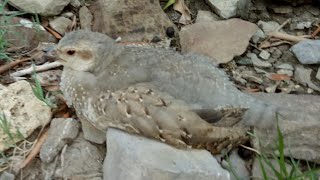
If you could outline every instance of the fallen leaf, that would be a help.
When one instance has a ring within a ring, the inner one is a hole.
[[[181,17],[180,18],[179,23],[184,24],[190,24],[191,22],[191,13],[188,7],[185,5],[184,0],[176,0],[173,6],[173,9],[181,13]]]
[[[270,79],[275,81],[290,80],[290,77],[284,74],[277,74],[273,73],[270,73],[266,74],[266,77]]]

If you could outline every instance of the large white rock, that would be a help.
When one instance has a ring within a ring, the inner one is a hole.
[[[19,81],[9,85],[8,87],[0,86],[0,114],[3,119],[3,114],[7,122],[13,139],[9,138],[8,133],[3,132],[3,128],[0,128],[0,151],[3,151],[9,148],[7,144],[13,144],[21,140],[18,136],[17,130],[22,134],[24,138],[28,137],[33,131],[39,127],[45,126],[51,119],[51,111],[49,107],[43,102],[36,98],[32,91],[30,84],[26,81]],[[3,124],[3,120],[1,122]]]
[[[105,160],[103,169],[104,173],[104,180],[159,180],[157,179],[165,180],[210,180],[214,179],[217,180],[221,179],[226,180],[230,179],[230,174],[220,166],[214,157],[207,150],[181,150],[160,142],[134,135],[128,134],[119,130],[113,129],[108,129],[107,136],[107,156]]]
[[[10,0],[9,3],[19,9],[27,12],[32,13],[39,14],[43,16],[51,16],[60,14],[60,13],[64,8],[64,7],[70,3],[70,0]]]

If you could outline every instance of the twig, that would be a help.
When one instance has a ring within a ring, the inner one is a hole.
[[[50,28],[46,26],[43,27],[57,39],[60,40],[62,37],[59,33]]]
[[[243,145],[239,145],[242,147],[249,150],[254,152],[260,155],[262,154],[257,150],[250,147]]]
[[[0,74],[1,74],[20,64],[23,62],[33,59],[33,57],[27,57],[29,58],[24,58],[8,63],[0,67]]]
[[[40,149],[42,145],[45,141],[47,138],[48,134],[48,130],[46,130],[38,139],[35,145],[31,151],[28,155],[27,158],[14,170],[17,172],[21,169],[25,167],[37,156],[40,151]]]
[[[317,28],[311,35],[312,39],[313,38],[319,34],[320,32],[320,26],[317,26]]]
[[[55,61],[55,62],[48,63],[38,66],[35,67],[35,70],[36,72],[43,71],[58,67],[62,65],[60,62]],[[33,73],[34,69],[33,67],[29,67],[29,68],[19,71],[15,72],[9,75],[13,77],[18,77],[26,75],[31,74]]]
[[[275,32],[270,33],[269,36],[272,37],[280,39],[289,41],[294,42],[296,43],[306,39],[305,37],[312,37],[310,36],[304,36],[304,37],[296,36],[288,34],[275,31]]]

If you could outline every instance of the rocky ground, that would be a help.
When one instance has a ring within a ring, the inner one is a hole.
[[[125,46],[143,46],[153,48],[168,48],[185,53],[197,53],[206,55],[212,58],[212,63],[217,65],[226,72],[237,88],[254,96],[268,102],[301,110],[306,115],[312,115],[319,112],[320,104],[320,34],[319,1],[293,0],[176,0],[174,4],[163,10],[168,1],[148,0],[48,0],[44,1],[34,0],[10,0],[0,2],[0,76],[0,145],[1,157],[0,162],[1,180],[8,179],[231,179],[264,178],[258,159],[274,152],[281,157],[281,151],[276,147],[278,136],[265,129],[253,129],[258,138],[252,138],[250,142],[232,151],[213,156],[205,150],[182,150],[148,139],[131,135],[112,129],[106,134],[96,130],[91,124],[79,120],[72,108],[68,108],[59,89],[60,76],[62,71],[61,65],[44,54],[68,32],[77,29],[85,29],[105,33]],[[282,165],[289,169],[296,168],[291,160],[302,160],[298,167],[303,171],[308,170],[308,166],[317,167],[320,162],[320,116],[318,122],[281,121],[280,125],[285,146],[284,153],[287,159]],[[268,177],[279,178],[267,164]],[[277,169],[281,169],[277,160],[270,158],[269,162]]]

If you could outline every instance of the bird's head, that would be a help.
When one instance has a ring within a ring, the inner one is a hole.
[[[51,55],[56,57],[57,61],[61,62],[63,66],[70,68],[77,71],[82,71],[89,72],[94,70],[98,66],[101,61],[103,61],[104,55],[107,51],[111,51],[112,47],[115,41],[106,35],[94,32],[82,30],[77,30],[79,31],[74,31],[67,34],[62,38],[56,47],[52,50],[50,52]]]

